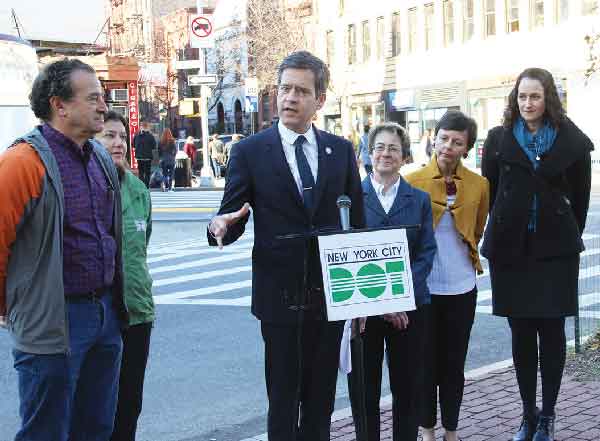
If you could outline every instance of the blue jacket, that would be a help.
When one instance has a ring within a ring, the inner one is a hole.
[[[411,186],[401,176],[397,195],[388,213],[385,212],[371,183],[371,179],[368,175],[362,182],[366,221],[367,227],[379,227],[397,225],[421,225],[420,229],[407,229],[406,233],[409,244],[409,250],[415,300],[417,306],[430,303],[431,299],[426,280],[432,268],[434,258],[437,248],[433,228],[432,213],[430,199],[428,194]]]

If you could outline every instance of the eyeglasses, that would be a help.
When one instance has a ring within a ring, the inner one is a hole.
[[[390,154],[397,154],[401,153],[402,149],[401,146],[395,145],[396,144],[391,144],[387,145],[377,143],[373,148],[373,152],[378,153],[382,153],[387,150]]]

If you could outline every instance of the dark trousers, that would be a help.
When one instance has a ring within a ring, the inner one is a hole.
[[[150,181],[151,173],[151,160],[137,159],[138,169],[138,174],[141,181],[145,184],[148,189]]]
[[[171,190],[172,184],[175,162],[173,161],[161,161],[161,167],[163,175],[163,182],[165,190]]]
[[[117,410],[115,418],[115,424],[111,439],[113,441],[135,441],[138,418],[142,409],[143,388],[146,368],[149,352],[152,323],[145,323],[132,326],[123,332],[123,351],[120,374]]]
[[[265,347],[265,372],[267,393],[269,401],[268,418],[268,441],[330,441],[331,416],[334,406],[341,339],[343,331],[343,322],[304,321],[301,334],[302,364],[299,404],[297,398],[299,356],[297,349],[298,327],[293,325],[277,325],[261,322],[261,329]]]
[[[112,432],[116,407],[118,384],[118,373],[121,360],[122,342],[117,315],[110,290],[99,299],[78,301],[69,300],[66,306],[69,325],[69,354],[51,355],[28,354],[14,349],[15,368],[18,375],[21,427],[15,438],[16,441],[106,441]]]
[[[26,353],[13,349],[14,363],[18,378],[18,387],[20,403],[19,412],[22,423],[19,431],[15,437],[15,441],[67,441],[70,428],[70,410],[71,396],[69,376],[69,362],[66,354],[45,355]]]
[[[565,318],[508,318],[512,336],[512,344],[513,358],[517,379],[525,413],[532,415],[535,411],[537,382],[538,358],[538,336],[539,338],[539,360],[542,384],[542,415],[553,416],[560,388],[565,363],[566,351]]]
[[[468,293],[457,295],[432,295],[429,318],[427,324],[425,350],[424,383],[421,412],[420,425],[427,428],[433,428],[437,421],[438,388],[442,425],[447,431],[456,431],[458,424],[460,407],[462,402],[464,387],[464,368],[472,326],[474,321],[476,305],[476,287]]]
[[[424,335],[427,306],[422,306],[418,310],[407,312],[409,324],[406,330],[397,330],[379,316],[368,318],[365,331],[363,337],[364,351],[365,383],[368,441],[380,441],[380,408],[379,404],[381,395],[382,369],[385,341],[392,399],[393,441],[416,441],[418,433],[418,417],[419,411],[418,402],[422,389],[422,365],[424,345]]]

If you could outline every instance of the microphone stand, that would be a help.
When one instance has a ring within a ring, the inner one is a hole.
[[[303,259],[303,271],[299,294],[294,296],[295,303],[288,306],[290,310],[297,312],[297,349],[298,368],[297,377],[297,385],[294,403],[295,416],[292,423],[294,437],[291,441],[297,441],[299,415],[302,387],[303,354],[302,347],[302,333],[304,325],[304,314],[311,306],[308,300],[308,269],[310,254],[316,248],[316,237],[344,233],[349,234],[390,229],[411,229],[420,228],[420,225],[396,225],[373,228],[351,229],[339,229],[335,227],[330,227],[299,233],[292,233],[276,236],[275,240],[292,240],[303,239],[305,248]],[[356,441],[368,441],[367,432],[364,374],[363,342],[360,332],[358,320],[353,320],[353,326],[356,331],[356,337],[351,342],[352,372],[348,376],[349,392],[353,417],[355,424]],[[286,289],[283,290],[284,297],[287,297]]]
[[[368,441],[366,401],[365,375],[364,362],[364,344],[360,329],[359,319],[353,319],[351,322],[351,338],[350,342],[351,360],[351,371],[347,376],[348,389],[351,408],[355,429],[356,441]],[[340,222],[342,230],[345,232],[351,231],[350,220],[350,213],[351,199],[345,195],[341,195],[336,201],[340,214]]]

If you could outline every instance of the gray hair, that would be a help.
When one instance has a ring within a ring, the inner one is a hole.
[[[61,59],[45,66],[34,80],[29,98],[31,107],[36,117],[44,121],[49,121],[52,117],[52,107],[49,100],[54,96],[59,97],[65,101],[69,101],[73,98],[75,93],[73,89],[71,74],[78,70],[90,73],[96,74],[95,70],[89,65],[77,59]]]
[[[278,68],[278,86],[281,82],[281,77],[285,69],[305,69],[313,72],[315,79],[315,96],[318,97],[326,92],[329,84],[330,73],[326,64],[319,58],[307,51],[296,51],[285,57]]]
[[[398,123],[392,122],[385,122],[377,125],[370,129],[368,136],[368,143],[369,153],[372,154],[374,147],[375,139],[381,132],[385,131],[390,133],[399,137],[402,149],[401,150],[403,159],[407,158],[411,155],[410,142],[410,138],[406,129]]]

